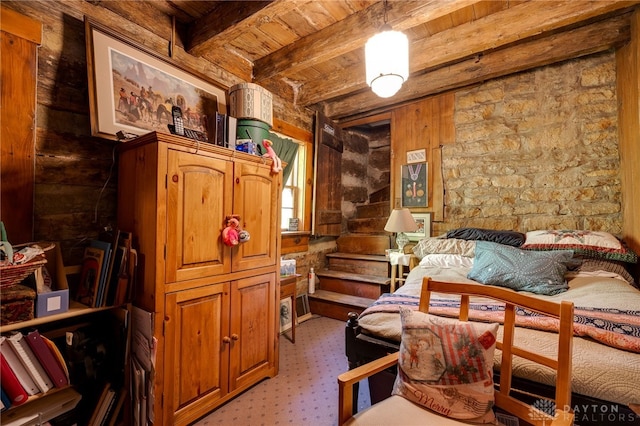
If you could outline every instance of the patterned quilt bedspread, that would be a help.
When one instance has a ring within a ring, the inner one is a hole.
[[[640,311],[630,311],[613,308],[598,308],[574,306],[574,333],[578,336],[589,337],[608,346],[640,353]],[[361,314],[361,318],[373,314],[382,312],[389,313],[397,313],[400,306],[418,310],[419,296],[385,293],[373,305],[369,307]],[[548,331],[557,331],[558,321],[531,311],[519,308],[516,312],[516,322],[518,326]],[[504,304],[486,301],[481,303],[470,303],[469,317],[473,320],[491,322],[501,322],[504,314]],[[459,308],[459,298],[455,299],[438,298],[430,302],[430,313],[445,316],[457,316]]]
[[[554,296],[535,296],[555,301],[569,300],[574,303],[576,317],[573,356],[573,371],[572,386],[574,392],[602,400],[626,404],[640,404],[640,393],[637,386],[640,379],[640,290],[617,278],[601,276],[578,276],[569,280],[569,290]],[[371,307],[361,314],[358,324],[366,334],[400,342],[401,324],[397,309],[398,303],[417,307],[423,276],[429,276],[435,280],[451,282],[474,282],[466,278],[469,268],[426,268],[418,266],[411,271],[404,285],[392,295],[384,295]],[[519,325],[516,329],[515,342],[518,346],[535,346],[548,356],[554,357],[557,349],[557,341],[554,322],[545,323],[541,317],[522,311],[517,317]],[[538,382],[551,385],[554,379],[552,372],[545,367],[514,357],[514,375]],[[472,297],[470,315],[475,320],[499,322],[502,317],[502,306],[491,300]],[[458,300],[449,295],[433,293],[431,297],[432,313],[444,315],[457,315]],[[496,351],[495,366],[499,366],[500,351]]]

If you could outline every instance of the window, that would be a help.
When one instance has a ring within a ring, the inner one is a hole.
[[[298,186],[299,178],[298,173],[300,168],[298,162],[299,155],[299,151],[292,166],[292,170],[286,183],[284,183],[282,195],[281,230],[290,230],[290,219],[296,218],[300,217],[300,208],[299,204],[300,196],[300,189]]]
[[[307,160],[307,147],[305,143],[285,135],[274,132],[278,136],[293,141],[299,145],[296,155],[292,163],[291,173],[283,184],[282,199],[281,224],[281,229],[286,232],[290,230],[290,219],[298,219],[297,231],[303,230],[305,221],[305,196],[307,191],[306,184]]]
[[[289,229],[289,218],[298,218],[298,232],[309,232],[311,228],[311,219],[313,184],[314,180],[313,167],[313,133],[275,118],[271,132],[277,136],[297,143],[299,147],[292,166],[292,171],[286,182],[283,182],[281,221],[281,230],[286,233]]]

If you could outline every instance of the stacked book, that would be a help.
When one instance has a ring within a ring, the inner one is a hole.
[[[69,374],[64,360],[56,345],[36,330],[24,333],[17,332],[9,336],[0,336],[0,379],[2,399],[2,415],[0,423],[4,426],[20,426],[42,424],[69,412],[75,408],[82,397],[69,383]]]
[[[45,393],[55,388],[61,388],[69,385],[69,376],[65,361],[56,345],[34,329],[26,334],[17,332],[9,336],[0,336],[0,378],[2,398],[2,409],[24,404],[31,396]]]
[[[82,266],[80,283],[74,296],[75,300],[90,307],[118,306],[130,300],[137,261],[137,252],[132,247],[132,233],[117,230],[108,240],[91,240],[89,245],[85,250]]]

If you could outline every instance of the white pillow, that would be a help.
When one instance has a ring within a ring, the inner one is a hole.
[[[461,267],[468,268],[473,268],[473,258],[464,256],[459,254],[426,254],[420,261],[419,265],[423,267],[457,268]]]

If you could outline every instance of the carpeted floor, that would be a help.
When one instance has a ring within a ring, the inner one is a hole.
[[[275,378],[264,380],[194,424],[198,426],[213,425],[258,426],[288,425],[323,426],[337,426],[337,405],[338,397],[337,376],[348,369],[344,349],[344,322],[320,316],[315,316],[296,326],[296,343],[292,344],[286,337],[280,336],[280,372]],[[359,407],[369,406],[368,388],[365,383],[360,386]]]

